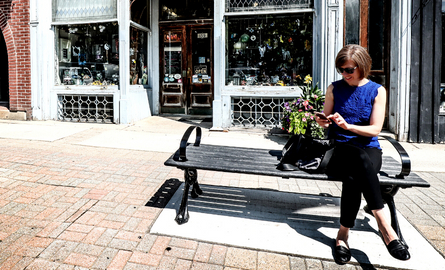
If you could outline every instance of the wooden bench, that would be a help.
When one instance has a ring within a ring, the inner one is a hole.
[[[178,224],[182,224],[187,222],[189,218],[188,207],[188,194],[191,186],[192,187],[191,196],[196,199],[202,193],[197,180],[197,169],[205,170],[238,173],[271,176],[286,178],[295,178],[326,181],[342,181],[342,179],[334,178],[325,174],[312,174],[302,171],[282,171],[277,169],[281,155],[281,150],[254,149],[250,148],[210,145],[200,144],[202,132],[200,127],[190,126],[184,134],[180,143],[180,147],[164,164],[167,166],[172,166],[184,170],[185,184],[181,204],[179,208],[175,219]],[[430,184],[414,173],[410,173],[410,159],[404,148],[393,138],[384,136],[393,145],[400,155],[401,163],[388,156],[383,156],[383,163],[381,171],[379,173],[379,177],[383,199],[388,206],[391,217],[391,224],[401,240],[404,242],[397,219],[396,209],[394,201],[394,197],[400,188],[421,187],[429,187]],[[194,144],[189,144],[188,140],[191,134],[196,128],[196,138]],[[365,212],[372,213],[366,207]]]

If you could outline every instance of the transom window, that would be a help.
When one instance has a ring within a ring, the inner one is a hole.
[[[279,10],[301,8],[309,8],[313,6],[313,0],[226,0],[226,12],[241,12],[245,11],[268,10]]]

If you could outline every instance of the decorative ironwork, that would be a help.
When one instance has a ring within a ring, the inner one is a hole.
[[[267,97],[233,97],[231,107],[231,118],[233,126],[258,127],[277,127],[281,125],[280,121],[283,116],[283,104],[296,98],[292,97],[275,98]]]
[[[270,10],[283,10],[299,8],[309,8],[313,7],[313,0],[226,0],[226,12],[242,12],[247,11]]]
[[[83,122],[106,123],[112,123],[114,115],[113,104],[113,95],[58,95],[58,120],[64,121]]]

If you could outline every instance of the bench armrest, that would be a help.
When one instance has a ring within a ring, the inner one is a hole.
[[[408,154],[401,144],[398,141],[391,137],[387,136],[380,136],[382,137],[389,141],[397,151],[399,154],[401,159],[402,167],[400,174],[396,175],[396,179],[397,178],[403,179],[404,177],[409,175],[411,170],[411,164],[410,159]]]
[[[201,141],[202,132],[200,127],[196,126],[190,126],[186,131],[183,136],[180,143],[180,150],[179,148],[180,155],[180,159],[183,161],[187,161],[186,154],[186,149],[188,141],[189,138],[193,130],[196,128],[196,136],[194,146],[199,146]]]

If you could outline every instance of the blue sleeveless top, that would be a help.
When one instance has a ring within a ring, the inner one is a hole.
[[[378,89],[381,85],[371,81],[362,86],[351,86],[343,80],[340,80],[332,83],[334,87],[333,91],[334,99],[334,106],[333,113],[338,112],[345,120],[348,124],[360,125],[365,126],[370,124],[370,118],[374,101],[378,93]],[[378,141],[378,137],[366,137],[343,129],[333,123],[330,127],[328,136],[338,142],[349,143],[361,148],[376,148],[381,149],[380,145]]]

